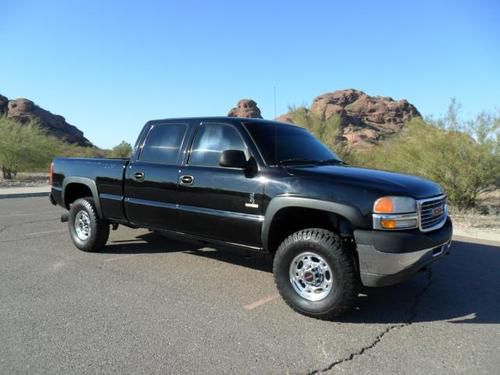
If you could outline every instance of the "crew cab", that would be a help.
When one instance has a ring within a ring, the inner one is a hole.
[[[284,300],[296,311],[314,317],[330,319],[350,309],[355,303],[360,286],[376,287],[398,283],[446,254],[452,237],[452,223],[448,216],[446,194],[438,184],[415,176],[349,166],[305,129],[298,126],[267,120],[221,117],[156,120],[148,122],[142,129],[129,159],[56,158],[51,165],[51,202],[70,210],[63,218],[67,219],[71,238],[76,247],[85,251],[98,251],[105,246],[111,226],[123,225],[174,234],[219,245],[269,252],[273,254],[273,271],[277,287]]]

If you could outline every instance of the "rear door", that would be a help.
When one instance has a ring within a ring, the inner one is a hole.
[[[179,171],[179,162],[189,128],[189,122],[178,122],[153,123],[147,131],[143,144],[137,147],[136,155],[129,165],[125,174],[124,188],[125,200],[125,210],[128,220],[135,225],[160,229],[175,230],[176,226],[176,194]]]
[[[252,156],[244,136],[243,129],[236,124],[220,122],[203,122],[197,126],[194,139],[191,146],[188,159],[181,168],[179,178],[178,203],[178,230],[186,233],[219,240],[258,247],[260,243],[260,231],[263,220],[262,205],[262,198],[263,186],[258,177],[258,173],[251,174],[242,169],[219,167],[219,159],[222,151],[230,149],[244,151],[248,159]]]

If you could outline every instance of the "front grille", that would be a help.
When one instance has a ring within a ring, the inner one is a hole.
[[[446,197],[442,196],[435,198],[427,199],[419,201],[419,213],[420,229],[423,231],[430,231],[439,228],[443,226],[446,220],[447,216],[447,210]]]

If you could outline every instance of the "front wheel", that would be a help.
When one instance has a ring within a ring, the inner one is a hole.
[[[69,213],[69,218],[68,222],[71,239],[76,247],[83,251],[92,252],[98,251],[104,247],[108,239],[110,230],[109,223],[98,216],[94,200],[89,197],[76,200],[71,206]]]
[[[359,286],[359,280],[354,263],[354,258],[350,251],[346,249],[339,237],[333,232],[323,229],[312,228],[295,232],[284,240],[276,252],[273,265],[273,269],[276,286],[285,302],[296,311],[305,315],[322,319],[333,319],[352,307],[356,299]]]

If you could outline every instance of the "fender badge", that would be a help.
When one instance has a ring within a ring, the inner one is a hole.
[[[249,200],[251,201],[247,203],[245,203],[245,207],[252,208],[258,208],[259,206],[259,205],[255,203],[254,193],[250,193]]]

